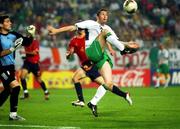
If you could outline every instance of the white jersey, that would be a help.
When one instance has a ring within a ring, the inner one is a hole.
[[[160,64],[168,64],[169,58],[169,53],[167,49],[162,49],[164,50],[159,50],[158,57]]]
[[[88,48],[97,37],[100,33],[101,33],[102,29],[106,29],[107,30],[114,36],[118,39],[118,38],[113,30],[107,25],[101,25],[97,22],[92,20],[87,20],[74,24],[78,27],[76,28],[86,29],[86,36],[85,47]]]

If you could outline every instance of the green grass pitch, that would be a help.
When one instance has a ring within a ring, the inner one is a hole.
[[[107,92],[103,99],[102,99],[98,105],[98,109],[99,117],[95,117],[92,115],[90,110],[87,106],[82,108],[80,107],[75,107],[71,105],[71,101],[76,100],[76,95],[74,89],[50,89],[50,100],[46,101],[45,102],[42,90],[30,90],[30,98],[27,100],[19,100],[19,108],[18,113],[27,119],[24,121],[8,121],[9,107],[9,100],[0,108],[0,129],[180,129],[180,87],[169,87],[165,89],[161,88],[157,89],[151,88],[122,88],[122,90],[130,92],[133,100],[133,106],[129,106],[127,102],[123,99],[109,92]],[[87,103],[95,93],[97,89],[83,89],[86,102]]]

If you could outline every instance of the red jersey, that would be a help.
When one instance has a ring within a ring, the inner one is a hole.
[[[75,48],[74,49],[74,53],[76,53],[79,58],[79,59],[81,63],[81,64],[89,59],[88,58],[86,55],[85,50],[85,38],[79,38],[75,36],[75,37],[72,38],[70,42],[68,50],[69,49]]]
[[[31,52],[35,50],[37,50],[38,52],[38,54],[34,55],[28,54],[26,54],[26,59],[25,60],[32,63],[38,63],[40,59],[39,52],[39,42],[38,40],[33,40],[33,42],[28,46],[24,46],[25,50],[25,52]]]

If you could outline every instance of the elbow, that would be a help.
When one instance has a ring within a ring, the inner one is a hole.
[[[3,57],[4,56],[3,52],[0,52],[0,57]]]
[[[69,29],[71,32],[76,30],[76,26],[72,26],[74,25],[70,26],[70,29]]]

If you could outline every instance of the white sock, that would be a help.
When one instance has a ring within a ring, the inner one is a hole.
[[[28,93],[28,90],[24,90],[24,93]]]
[[[12,117],[17,116],[17,112],[10,112],[10,117]]]
[[[110,43],[116,47],[121,51],[123,51],[125,47],[122,41],[119,41],[115,36],[111,35],[107,37],[106,40]]]
[[[44,93],[48,93],[48,90],[47,90],[45,91],[44,92]]]
[[[168,76],[168,78],[166,80],[165,87],[169,87],[168,86],[170,80],[170,76]]]
[[[106,93],[106,89],[101,85],[100,85],[97,90],[95,95],[90,102],[94,105],[98,105],[97,104],[105,94]]]
[[[160,85],[160,79],[159,76],[156,80],[156,86],[154,87],[159,87]]]

